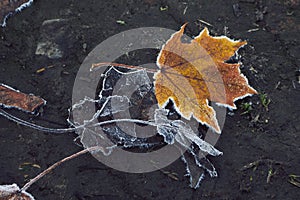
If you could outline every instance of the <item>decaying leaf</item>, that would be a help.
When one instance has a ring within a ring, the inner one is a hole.
[[[236,108],[234,101],[240,98],[257,93],[256,90],[249,86],[247,78],[240,73],[240,63],[234,64],[230,64],[225,62],[236,53],[239,48],[247,43],[244,41],[233,41],[226,37],[215,37],[209,36],[208,29],[205,28],[200,34],[188,43],[184,43],[181,41],[186,24],[185,23],[178,32],[174,33],[163,47],[157,59],[157,64],[160,69],[154,76],[155,80],[155,93],[159,106],[163,107],[167,104],[169,100],[173,101],[178,112],[186,119],[190,119],[192,115],[200,122],[207,125],[217,132],[221,132],[219,125],[216,118],[214,109],[209,105],[209,101],[213,101],[217,103],[233,109]]]
[[[27,112],[34,113],[39,107],[44,105],[47,104],[45,100],[32,94],[26,94],[12,88],[6,85],[0,83],[0,106],[3,106],[9,108],[13,107]]]
[[[189,125],[181,120],[169,120],[167,117],[169,110],[165,109],[156,109],[155,112],[154,119],[155,117],[155,122],[157,125],[157,129],[158,133],[164,137],[166,143],[171,144],[173,144],[175,139],[179,144],[188,148],[189,148],[190,144],[193,143],[202,151],[207,153],[213,156],[218,156],[222,154],[219,150],[215,149],[212,145],[201,139],[192,129]]]
[[[0,199],[3,200],[34,200],[34,197],[32,195],[25,191],[20,190],[20,188],[15,184],[11,184],[13,185],[0,185]]]
[[[109,155],[118,148],[127,149],[131,149],[136,148],[146,150],[151,150],[154,148],[162,147],[166,144],[176,146],[182,154],[184,163],[186,164],[187,174],[190,178],[190,187],[197,188],[204,177],[206,173],[211,177],[217,177],[217,172],[213,165],[203,154],[208,154],[212,156],[219,156],[223,153],[201,138],[201,135],[193,130],[187,120],[172,120],[168,118],[170,110],[164,109],[160,109],[156,106],[153,106],[155,102],[147,105],[155,110],[147,110],[151,121],[138,120],[132,119],[129,114],[134,107],[139,106],[134,103],[137,99],[144,99],[149,95],[154,97],[154,90],[152,90],[152,85],[148,76],[145,70],[129,71],[128,73],[120,72],[112,66],[104,75],[103,85],[99,95],[99,100],[95,100],[87,97],[76,104],[72,105],[72,113],[80,117],[73,119],[69,118],[70,125],[79,127],[84,123],[86,127],[90,124],[94,125],[77,131],[84,147],[87,148],[94,146],[101,146],[106,151],[102,152],[93,153],[94,157],[101,160],[102,154]],[[164,144],[158,137],[154,138],[140,137],[142,132],[156,132],[164,138]],[[86,112],[91,113],[91,109],[94,108],[95,103],[99,105],[99,110],[92,116],[90,120],[81,117],[86,116]],[[113,117],[114,124],[104,124],[109,121],[102,121],[101,118]],[[138,126],[134,123],[140,123],[146,125],[151,125],[144,128]],[[125,165],[132,167],[136,167],[134,163],[129,162]],[[131,95],[131,91],[136,91],[136,95]],[[188,155],[183,155],[186,148]],[[169,174],[172,178],[177,179]]]
[[[32,0],[1,0],[0,3],[0,22],[1,26],[5,26],[6,24],[6,20],[8,17],[9,16],[16,12],[18,12],[22,10],[24,8],[30,5],[34,1]]]

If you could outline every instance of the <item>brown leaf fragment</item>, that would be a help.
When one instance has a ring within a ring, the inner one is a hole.
[[[34,197],[30,194],[25,191],[21,191],[19,187],[15,184],[11,184],[13,185],[0,185],[0,199],[3,200],[34,200]]]
[[[15,108],[28,112],[33,113],[40,107],[46,104],[45,100],[32,94],[26,94],[12,88],[6,85],[2,84],[0,84],[0,106],[3,106],[9,108]]]

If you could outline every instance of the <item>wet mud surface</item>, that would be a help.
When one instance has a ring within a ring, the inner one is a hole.
[[[238,109],[228,113],[222,134],[216,146],[225,155],[211,159],[218,171],[219,177],[214,179],[208,178],[203,181],[199,189],[193,190],[188,185],[188,178],[184,177],[185,167],[180,159],[163,170],[178,173],[179,180],[175,180],[161,171],[143,174],[130,174],[117,171],[102,164],[90,155],[84,155],[65,164],[33,185],[28,191],[39,199],[174,199],[298,199],[300,192],[300,188],[290,183],[290,175],[300,175],[300,143],[299,139],[300,127],[300,86],[299,82],[300,58],[300,4],[299,0],[273,1],[254,0],[198,1],[158,1],[154,0],[134,1],[103,1],[89,0],[85,1],[59,0],[40,1],[36,0],[32,6],[8,19],[6,27],[0,29],[0,81],[22,91],[40,96],[48,101],[41,116],[28,115],[12,110],[10,112],[37,124],[50,127],[67,127],[68,109],[71,105],[73,83],[80,65],[91,50],[104,40],[120,32],[134,28],[153,26],[178,30],[183,23],[189,22],[186,33],[191,36],[197,35],[204,26],[208,27],[212,35],[226,35],[231,38],[247,40],[248,45],[239,51],[243,64],[241,70],[248,77],[250,84],[261,94],[237,101]],[[72,141],[77,137],[75,133],[57,135],[33,130],[0,117],[0,184],[16,183],[20,186],[56,161],[82,149]],[[123,61],[129,64],[143,64],[150,57],[143,55]],[[40,73],[35,72],[45,67],[44,71]],[[154,60],[157,55],[150,56]]]

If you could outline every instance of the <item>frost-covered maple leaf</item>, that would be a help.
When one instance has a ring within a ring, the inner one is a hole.
[[[221,37],[211,37],[206,27],[199,35],[189,42],[183,44],[182,38],[186,23],[178,32],[174,33],[163,47],[157,59],[157,64],[160,69],[154,76],[155,80],[155,92],[158,103],[160,107],[164,107],[171,99],[174,103],[175,107],[182,117],[189,119],[193,116],[197,120],[203,124],[207,125],[217,132],[221,132],[214,109],[209,105],[209,101],[213,101],[217,103],[233,109],[236,108],[234,101],[241,98],[257,93],[256,90],[249,86],[247,79],[244,75],[240,73],[240,63],[234,64],[226,63],[236,52],[239,48],[245,45],[246,41],[235,41],[223,36]]]

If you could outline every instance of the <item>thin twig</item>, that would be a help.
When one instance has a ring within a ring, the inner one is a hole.
[[[41,131],[55,133],[61,133],[74,132],[74,131],[82,129],[82,128],[99,126],[113,123],[120,122],[124,122],[139,123],[152,126],[156,126],[158,125],[153,122],[149,121],[138,120],[136,119],[117,119],[109,120],[97,123],[90,125],[90,123],[95,119],[93,119],[88,123],[72,128],[59,129],[53,128],[49,128],[41,126],[25,121],[14,116],[6,112],[0,108],[0,115],[1,115],[10,120],[19,124],[35,129]]]
[[[208,26],[213,27],[213,25],[203,20],[199,19],[196,21],[200,21],[199,22]]]
[[[92,127],[104,125],[113,123],[122,122],[140,123],[146,125],[154,126],[158,126],[159,125],[154,122],[141,120],[135,119],[112,119],[114,120],[109,120],[100,122],[98,123],[92,124]],[[88,125],[87,127],[89,127]]]
[[[8,113],[2,109],[0,107],[0,116],[2,116],[12,121],[21,125],[25,126],[41,131],[55,133],[62,133],[73,132],[84,127],[80,126],[73,128],[61,128],[63,129],[57,128],[50,128],[37,125],[26,121],[12,115]]]
[[[117,63],[106,62],[102,62],[100,63],[92,64],[91,70],[94,70],[101,67],[108,66],[112,66],[119,67],[127,69],[128,69],[145,70],[146,72],[151,73],[155,73],[158,71],[154,69],[149,69],[138,66],[129,65]]]
[[[102,150],[103,152],[103,148],[102,148],[98,146],[94,146],[83,150],[69,156],[55,163],[45,170],[32,179],[21,188],[21,191],[25,191],[34,183],[44,176],[49,173],[55,168],[62,164],[63,163],[67,161],[75,158],[81,155],[91,151]]]
[[[255,168],[259,166],[260,165],[264,165],[266,164],[270,166],[275,165],[284,165],[284,163],[279,161],[268,159],[260,159],[253,162],[249,163],[248,164],[243,166],[240,170],[243,171],[253,168]]]

